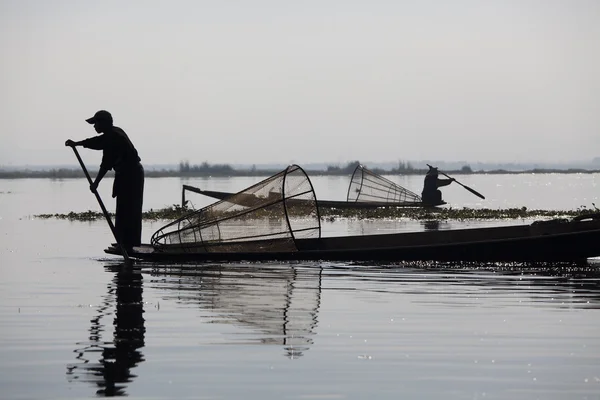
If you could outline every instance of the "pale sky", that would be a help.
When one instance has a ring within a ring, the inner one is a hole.
[[[476,162],[585,161],[600,155],[600,1],[594,0],[371,0],[367,1],[343,0],[164,0],[0,0],[0,123],[0,165],[77,164],[73,154],[63,143],[68,138],[79,140],[96,134],[84,120],[102,108],[110,111],[135,144],[144,164],[176,163],[180,161],[239,164],[290,163],[417,160],[421,159]],[[83,150],[86,159],[93,151]]]

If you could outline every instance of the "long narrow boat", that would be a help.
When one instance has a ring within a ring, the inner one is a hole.
[[[443,201],[437,204],[428,204],[423,202],[420,196],[401,186],[371,171],[362,165],[357,165],[352,175],[348,189],[346,201],[336,200],[317,200],[317,206],[323,208],[352,209],[370,209],[382,207],[432,207],[447,204]],[[219,191],[205,190],[189,185],[183,185],[182,190],[182,206],[186,206],[186,191],[192,192],[220,200],[224,200],[236,194],[237,193]]]
[[[221,251],[218,245],[203,249],[192,246],[174,245],[162,248],[150,244],[136,247],[130,257],[151,261],[170,262],[204,262],[296,260],[397,262],[402,261],[495,261],[518,262],[578,262],[600,255],[600,214],[595,214],[586,219],[554,220],[514,226],[484,228],[358,236],[328,237],[292,240],[296,247],[288,250],[271,250],[291,243],[287,239],[257,240],[252,243],[253,248],[244,248],[239,251],[231,251],[232,242],[223,245]],[[118,248],[111,247],[105,250],[108,254],[120,255]]]
[[[318,203],[310,179],[300,167],[293,165],[285,170],[237,194],[186,215],[162,227],[153,234],[150,243],[133,249],[128,256],[151,261],[172,262],[192,261],[197,262],[299,260],[358,261],[389,262],[414,260],[433,261],[503,261],[526,262],[532,261],[563,262],[580,261],[600,255],[600,214],[590,214],[570,219],[557,219],[519,225],[466,229],[353,236],[322,237]],[[120,250],[109,246],[106,253],[118,255]]]
[[[325,208],[350,209],[370,209],[382,207],[435,207],[435,206],[426,204],[421,201],[388,202],[380,201],[353,201],[331,200],[317,200],[318,207]],[[201,189],[190,185],[182,185],[182,205],[186,204],[185,190],[220,200],[224,200],[236,194],[232,192],[214,191]],[[436,205],[437,206],[442,205],[447,203],[443,202]]]

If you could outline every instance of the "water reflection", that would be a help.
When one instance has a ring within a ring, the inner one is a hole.
[[[101,305],[98,309],[98,313],[91,321],[89,341],[76,343],[79,347],[75,350],[78,362],[67,366],[67,376],[69,381],[82,381],[94,384],[98,389],[96,393],[103,396],[121,396],[126,395],[126,384],[137,376],[130,371],[145,359],[140,351],[144,344],[145,329],[143,316],[142,283],[142,276],[139,271],[123,269],[121,265],[105,267],[116,274],[108,285],[108,290]],[[104,320],[114,314],[113,324],[114,328],[112,341],[102,341],[103,334],[110,328],[110,323]]]
[[[229,264],[225,266],[179,267],[155,268],[152,275],[157,278],[152,285],[169,292],[163,298],[189,305],[196,305],[211,312],[210,322],[229,324],[233,321],[236,325],[258,332],[257,339],[247,339],[252,343],[283,346],[285,357],[293,359],[303,356],[313,343],[313,338],[318,321],[317,316],[321,300],[321,286],[322,268],[264,264],[256,265],[247,264],[241,265]]]
[[[337,285],[344,286],[346,281],[355,291],[356,282],[361,282],[361,292],[394,293],[416,295],[444,294],[429,303],[444,306],[456,307],[458,301],[478,299],[482,302],[499,307],[514,303],[515,298],[527,299],[527,306],[539,308],[566,309],[600,309],[600,261],[589,260],[587,264],[582,265],[569,263],[488,263],[410,262],[393,265],[370,265],[363,263],[335,268],[335,272],[328,273],[328,278],[335,276]]]
[[[424,231],[438,231],[440,228],[440,221],[438,220],[427,220],[422,222]]]

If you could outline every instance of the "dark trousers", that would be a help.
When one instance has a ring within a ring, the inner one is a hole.
[[[121,172],[115,174],[113,190],[113,197],[116,197],[116,209],[115,228],[118,240],[125,248],[129,248],[141,245],[142,225],[142,214],[144,183],[144,171],[142,165],[138,165]]]
[[[442,195],[440,190],[439,190],[433,189],[435,190],[429,190],[425,191],[425,189],[422,193],[422,201],[427,205],[438,205],[442,203]]]

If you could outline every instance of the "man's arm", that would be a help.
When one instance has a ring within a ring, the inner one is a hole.
[[[90,190],[95,193],[100,182],[106,174],[108,171],[107,169],[101,166],[96,177],[94,182],[90,185]]]
[[[97,150],[101,150],[104,148],[104,144],[103,140],[101,136],[93,137],[79,141],[74,141],[69,139],[65,142],[65,146],[75,147],[76,146],[82,146],[86,148]]]
[[[450,184],[456,179],[452,178],[449,178],[451,179],[438,179],[437,182],[437,186],[439,187],[446,186]]]

